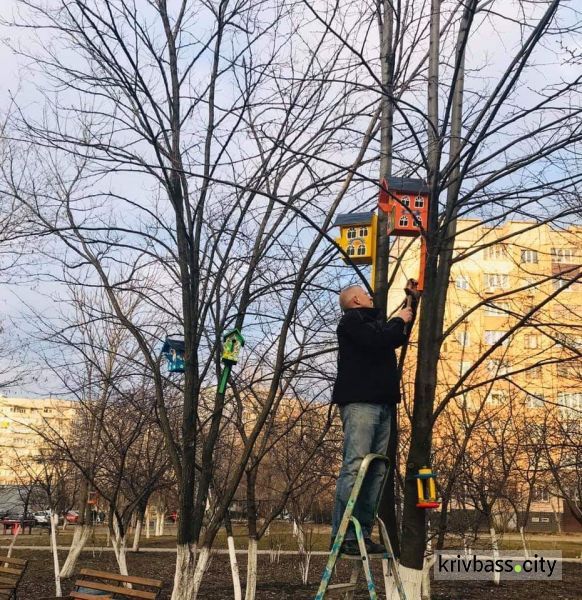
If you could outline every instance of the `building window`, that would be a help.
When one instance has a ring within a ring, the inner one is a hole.
[[[552,258],[552,262],[556,263],[569,264],[575,264],[576,254],[576,250],[573,248],[552,248],[551,251]]]
[[[541,377],[541,366],[534,366],[525,371],[525,377],[527,381],[531,380],[540,379]]]
[[[524,347],[527,349],[535,349],[539,347],[539,336],[535,334],[526,334],[524,337]]]
[[[503,392],[492,391],[487,398],[486,402],[489,406],[496,407],[502,406],[504,402],[504,396]]]
[[[356,237],[356,231],[354,227],[350,227],[348,230],[347,235],[347,239],[355,239]]]
[[[399,226],[404,227],[408,226],[409,223],[408,218],[406,215],[401,216],[401,217],[399,221]]]
[[[582,419],[582,392],[559,392],[557,395],[557,403],[562,407],[561,410],[562,416],[566,418],[577,419]]]
[[[415,222],[418,226],[422,225],[422,216],[420,212],[415,211],[414,214]]]
[[[567,378],[571,376],[571,370],[570,365],[567,364],[559,363],[556,368],[558,378],[559,377],[565,377]]]
[[[569,280],[565,278],[558,278],[552,280],[552,285],[554,292],[565,288],[565,292],[570,292],[577,291],[579,287],[578,282],[573,283]]]
[[[499,360],[495,359],[492,359],[487,362],[487,367],[489,372],[494,375],[506,375],[510,369],[510,365],[508,361]]]
[[[510,309],[509,303],[505,302],[497,302],[499,303],[487,305],[486,310],[486,314],[489,316],[506,316]]]
[[[550,500],[549,493],[548,489],[542,486],[535,486],[533,492],[533,502],[549,502]]]
[[[493,273],[486,273],[485,276],[485,287],[488,289],[496,289],[494,288],[507,289],[509,286],[509,277],[507,274]]]
[[[505,258],[506,254],[505,247],[501,244],[493,244],[485,249],[485,258],[491,260],[497,260]]]
[[[24,414],[26,413],[26,409],[22,407],[11,406],[11,412],[19,413],[20,414]]]
[[[366,247],[364,244],[360,244],[357,249],[357,254],[358,256],[362,256],[366,254]]]
[[[423,208],[424,206],[424,198],[420,195],[415,198],[415,202],[414,204],[415,208]]]
[[[410,197],[408,196],[404,196],[401,198],[401,202],[403,206],[410,207]]]
[[[537,394],[527,394],[525,401],[525,406],[530,409],[543,408],[545,399],[543,395]]]
[[[359,230],[359,236],[362,237],[366,237],[368,234],[368,228],[365,226],[361,226]]]
[[[501,331],[491,330],[485,330],[485,343],[488,345],[493,345],[497,343],[504,336],[505,332]],[[507,339],[504,343],[505,344],[507,343]]]
[[[47,407],[43,408],[43,413],[48,414],[48,413],[52,413],[54,411],[50,408]]]
[[[532,263],[537,264],[538,262],[538,252],[534,250],[526,249],[528,250],[521,250],[521,263]]]
[[[469,283],[468,279],[464,276],[457,276],[455,281],[456,287],[456,288],[465,290],[469,288]]]
[[[455,333],[455,337],[457,341],[461,346],[465,347],[470,345],[470,333],[467,331],[461,331]]]
[[[348,256],[354,256],[355,254],[355,249],[353,245],[349,245],[351,246],[348,246],[347,251]]]

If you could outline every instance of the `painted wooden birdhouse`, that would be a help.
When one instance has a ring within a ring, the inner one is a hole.
[[[181,373],[184,372],[185,365],[184,360],[184,355],[185,347],[183,338],[179,337],[173,337],[167,336],[161,351],[162,356],[166,359],[169,372],[177,372]]]
[[[245,343],[245,340],[242,334],[237,328],[223,335],[224,346],[223,344],[222,362],[231,365],[235,365],[239,359],[240,352]]]
[[[359,213],[338,214],[334,225],[340,227],[340,237],[335,239],[341,247],[355,264],[372,264],[374,258],[376,241],[377,215],[372,212],[359,212]]]
[[[419,235],[421,230],[426,228],[428,219],[429,197],[429,189],[425,182],[419,179],[393,177],[382,181],[383,185],[381,189],[378,205],[379,209],[390,214],[389,234],[396,236],[407,236],[414,237]]]

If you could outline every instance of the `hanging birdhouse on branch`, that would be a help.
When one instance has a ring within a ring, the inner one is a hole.
[[[382,180],[378,204],[379,209],[389,214],[390,223],[388,230],[389,235],[415,237],[420,235],[421,229],[425,229],[428,221],[429,195],[429,188],[422,179],[392,177]]]
[[[235,365],[239,359],[240,352],[245,343],[245,340],[242,334],[237,328],[223,335],[223,343],[222,363],[229,365]]]
[[[340,230],[340,236],[335,240],[355,264],[373,264],[375,252],[377,224],[377,215],[372,212],[361,212],[357,213],[338,214],[334,226],[339,226]],[[348,261],[343,257],[344,261]]]
[[[169,372],[176,372],[183,373],[185,366],[184,359],[185,345],[182,337],[173,337],[167,336],[161,351],[162,356],[166,359]]]
[[[436,476],[431,469],[425,466],[419,470],[417,475],[415,475],[417,486],[418,500],[416,504],[418,508],[428,509],[439,508],[440,503],[437,499],[436,482]]]

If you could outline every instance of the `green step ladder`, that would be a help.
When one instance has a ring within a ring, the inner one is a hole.
[[[406,600],[406,596],[404,591],[388,534],[384,523],[377,515],[378,506],[386,480],[387,468],[383,484],[379,494],[375,514],[379,527],[382,541],[386,549],[386,553],[371,555],[367,553],[360,523],[352,514],[370,464],[375,460],[379,460],[389,464],[389,458],[380,454],[367,454],[362,461],[327,562],[321,580],[315,600],[323,600],[331,594],[344,594],[345,600],[353,600],[358,584],[359,575],[363,567],[366,578],[369,596],[371,600],[377,600],[378,596],[371,570],[370,559],[378,559],[382,560],[384,582],[387,596],[395,585],[401,600]],[[329,585],[337,560],[346,559],[354,562],[349,582]],[[360,552],[359,556],[344,555],[339,553],[350,522],[353,523]]]

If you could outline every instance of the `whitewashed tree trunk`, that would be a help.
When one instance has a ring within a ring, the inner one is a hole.
[[[76,526],[75,528],[73,537],[66,560],[61,570],[60,575],[61,579],[70,578],[73,574],[77,561],[86,543],[90,533],[91,527],[85,524],[85,525]]]
[[[173,589],[172,593],[171,600],[193,600],[194,596],[194,578],[196,567],[196,545],[192,544],[177,544],[176,566]]]
[[[297,523],[295,519],[293,519],[293,536],[295,536],[295,538],[298,534],[298,528]]]
[[[498,542],[496,533],[495,529],[492,525],[490,528],[490,534],[492,546],[493,559],[495,560],[499,557],[499,553]],[[500,573],[496,572],[494,574],[494,581],[495,585],[499,585],[500,581]]]
[[[436,560],[434,554],[427,559],[424,565],[422,578],[421,589],[421,596],[422,600],[430,600],[431,596],[430,570],[434,564]]]
[[[150,510],[149,505],[146,509],[144,519],[145,517],[146,533],[146,539],[150,540],[150,534],[151,536],[150,529]]]
[[[526,541],[524,533],[524,527],[520,525],[519,530],[521,539],[524,551],[524,556],[529,559],[529,551],[527,547]]]
[[[117,561],[120,574],[127,576],[129,575],[127,568],[126,551],[126,536],[121,536],[119,530],[116,519],[114,518],[113,526],[114,530],[112,538],[112,543],[115,556]]]
[[[140,541],[142,529],[142,520],[138,519],[135,526],[133,543],[132,547],[132,551],[134,552],[138,552],[139,550]]]
[[[60,569],[57,546],[56,530],[58,526],[58,514],[51,513],[50,518],[50,527],[51,545],[53,557],[54,574],[55,582],[55,597],[62,597],[61,581],[60,576]]]
[[[424,569],[421,570],[409,568],[399,564],[398,567],[400,576],[405,594],[407,600],[421,600],[421,592]],[[401,600],[395,585],[393,585],[391,591],[390,600]]]
[[[233,536],[228,536],[227,539],[230,562],[233,585],[234,595],[234,600],[242,600],[242,590],[240,580],[239,570],[238,565],[234,540]]]
[[[13,549],[16,543],[17,539],[20,534],[21,530],[21,528],[19,525],[15,530],[15,525],[11,530],[13,535],[12,536],[12,540],[9,546],[6,557],[11,557]]]
[[[299,551],[300,565],[299,564],[302,577],[302,582],[305,586],[307,583],[309,575],[309,569],[311,556],[311,552],[306,548],[305,539],[305,533],[302,525],[297,524],[297,539]]]
[[[557,526],[558,532],[560,535],[562,532],[562,530],[560,516],[558,513],[555,505],[553,499],[550,500],[550,505],[552,509]]]
[[[193,591],[192,600],[196,600],[202,581],[204,574],[205,574],[210,563],[210,546],[203,546],[199,552],[194,572],[193,583]]]
[[[249,538],[248,541],[247,570],[247,576],[245,596],[245,600],[254,600],[256,595],[257,573],[257,551],[258,543],[255,538]]]

